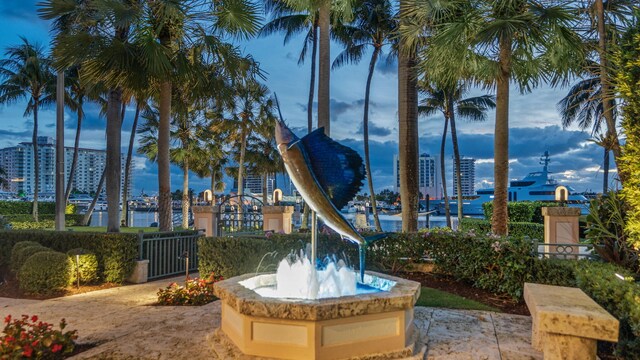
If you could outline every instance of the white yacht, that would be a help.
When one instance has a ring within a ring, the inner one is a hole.
[[[569,207],[580,207],[582,214],[588,214],[588,199],[584,196],[580,194],[576,194],[574,189],[570,186],[559,184],[556,180],[549,176],[548,165],[550,161],[549,153],[545,152],[541,159],[540,163],[543,167],[542,171],[530,173],[521,180],[511,181],[508,190],[508,201],[546,201],[550,202],[563,201],[567,203]],[[482,204],[486,202],[493,201],[494,195],[494,189],[490,188],[477,190],[475,196],[467,196],[463,198],[463,215],[484,215]],[[457,214],[457,199],[453,198],[450,202],[450,206],[451,214]],[[439,214],[444,214],[444,201],[438,203],[436,209]]]

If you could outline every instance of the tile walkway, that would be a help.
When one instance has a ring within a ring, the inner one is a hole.
[[[60,318],[66,318],[69,329],[77,329],[80,343],[98,343],[96,347],[78,355],[73,359],[219,359],[211,340],[213,332],[220,325],[220,303],[216,302],[203,306],[191,307],[176,307],[154,306],[157,290],[173,281],[182,281],[183,277],[135,285],[126,286],[43,301],[0,298],[0,319],[10,314],[14,316],[37,314],[43,320],[58,325]],[[493,359],[506,360],[542,359],[542,354],[532,349],[530,342],[531,323],[530,317],[479,311],[467,311],[433,308],[417,307],[415,313],[416,324],[427,347],[426,359],[433,360]]]

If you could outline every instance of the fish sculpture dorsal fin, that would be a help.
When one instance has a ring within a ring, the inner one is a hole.
[[[362,186],[365,175],[365,171],[362,158],[357,152],[350,148],[340,144],[324,134],[323,128],[319,128],[300,139],[304,147],[314,173],[320,185],[336,207],[340,209],[349,203],[360,190]]]

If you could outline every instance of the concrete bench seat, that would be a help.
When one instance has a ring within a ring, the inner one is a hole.
[[[597,340],[613,342],[618,342],[619,322],[580,289],[529,283],[525,283],[524,290],[524,298],[532,317],[532,344],[535,349],[543,352],[545,360],[556,359],[596,359],[596,350]]]

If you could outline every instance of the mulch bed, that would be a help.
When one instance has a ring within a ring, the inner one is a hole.
[[[530,314],[526,305],[524,302],[517,302],[506,296],[499,296],[488,291],[476,288],[470,284],[456,279],[447,275],[429,272],[406,272],[399,275],[400,277],[419,282],[424,286],[448,292],[472,300],[497,308],[505,313],[530,316]]]

